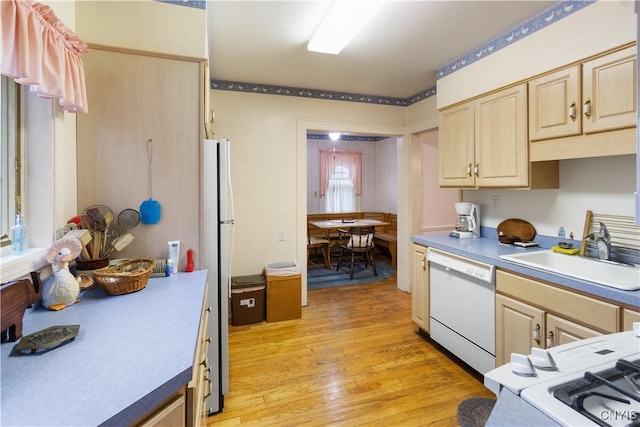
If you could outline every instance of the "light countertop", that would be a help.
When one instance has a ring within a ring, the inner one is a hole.
[[[75,340],[51,350],[34,354],[17,352],[14,347],[19,341],[1,344],[1,387],[0,424],[4,426],[55,426],[126,425],[134,421],[192,380],[192,372],[208,271],[204,270],[167,277],[149,279],[146,288],[134,293],[110,297],[100,289],[87,290],[80,294],[81,301],[58,312],[52,312],[40,307],[27,309],[23,321],[23,337],[52,326],[80,325],[79,333]]]
[[[504,255],[548,249],[551,247],[544,245],[534,248],[522,248],[500,243],[496,238],[488,237],[461,239],[449,237],[447,232],[432,232],[410,237],[414,243],[435,248],[479,261],[494,265],[499,268],[523,274],[531,277],[560,285],[566,288],[582,292],[623,304],[635,307],[636,309],[640,308],[640,290],[634,291],[625,291],[551,272],[528,267],[501,259],[500,255]]]

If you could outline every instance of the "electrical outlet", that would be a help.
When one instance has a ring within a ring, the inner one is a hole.
[[[278,233],[278,241],[284,241],[285,239],[285,234],[284,230],[279,230]]]
[[[500,209],[500,196],[496,195],[492,195],[490,201],[490,205],[493,209],[498,210]]]

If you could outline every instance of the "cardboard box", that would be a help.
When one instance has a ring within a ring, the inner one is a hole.
[[[274,270],[265,268],[266,284],[266,322],[274,322],[301,318],[301,275],[298,268],[297,274],[290,268],[286,275]]]

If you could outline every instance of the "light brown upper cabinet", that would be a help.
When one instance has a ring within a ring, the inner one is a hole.
[[[580,65],[575,65],[540,77],[528,83],[529,95],[529,136],[532,141],[581,134],[582,116],[579,111],[581,106],[580,75]]]
[[[637,65],[636,50],[633,45],[559,70],[536,78],[528,82],[529,98],[529,137],[531,141],[531,161],[592,157],[636,153],[635,130],[637,105],[637,89],[636,85]]]
[[[441,111],[439,118],[439,185],[446,187],[479,187],[558,188],[558,165],[554,162],[530,165],[528,155],[527,120],[527,87],[524,83],[494,92]]]
[[[439,157],[439,185],[453,187],[475,187],[475,176],[473,172],[473,166],[475,162],[474,151],[474,104],[472,100],[441,111],[439,115],[439,145],[438,149]]]
[[[583,129],[585,133],[590,133],[635,126],[637,106],[637,90],[636,86],[637,68],[636,47],[630,47],[626,49],[583,63]]]

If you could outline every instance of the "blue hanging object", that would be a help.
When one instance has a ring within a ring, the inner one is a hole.
[[[161,217],[161,208],[159,202],[152,199],[152,145],[153,141],[150,138],[147,142],[148,164],[148,189],[149,199],[142,202],[139,209],[141,217],[141,222],[144,224],[157,224]]]
[[[149,199],[142,202],[140,206],[141,222],[144,224],[156,224],[159,222],[161,215],[161,209],[160,205],[158,201],[151,199]]]

